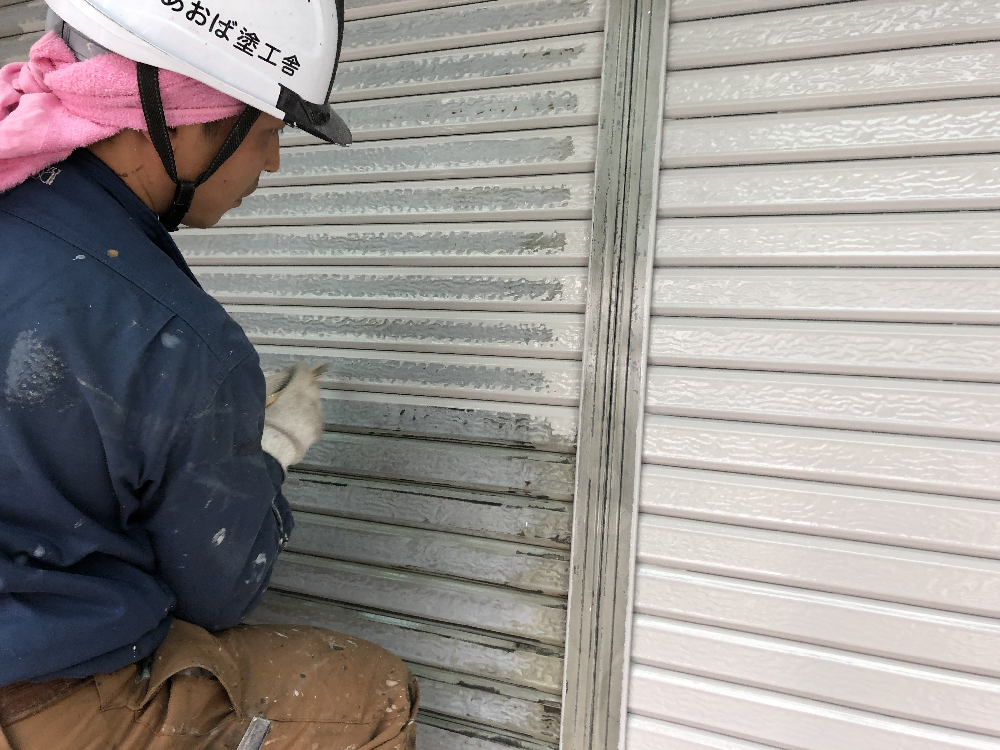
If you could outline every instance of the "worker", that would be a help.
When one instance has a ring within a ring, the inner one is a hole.
[[[412,675],[398,658],[363,640],[308,626],[240,625],[259,602],[294,522],[281,489],[285,473],[321,435],[323,422],[315,371],[298,365],[267,385],[255,350],[225,310],[201,288],[169,234],[180,224],[208,228],[255,190],[261,173],[279,169],[279,134],[286,122],[329,143],[347,145],[351,132],[327,103],[340,54],[344,14],[342,0],[49,0],[49,31],[31,48],[29,60],[0,70],[0,750],[198,750],[260,746],[250,730],[271,724],[266,746],[275,750],[400,750],[414,747],[417,690]]]

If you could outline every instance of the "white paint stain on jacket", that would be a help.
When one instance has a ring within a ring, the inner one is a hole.
[[[26,330],[18,335],[10,352],[5,374],[4,395],[8,401],[24,405],[39,404],[55,391],[66,370],[65,365],[52,347],[45,344],[37,336],[35,330]]]

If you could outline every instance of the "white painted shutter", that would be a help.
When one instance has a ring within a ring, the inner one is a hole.
[[[213,231],[182,231],[175,237],[206,289],[221,299],[258,347],[266,371],[297,360],[332,362],[323,382],[327,433],[285,485],[299,525],[255,620],[317,624],[370,639],[405,657],[422,681],[421,750],[539,750],[558,746],[569,550],[595,144],[605,10],[603,0],[349,0],[344,55],[333,98],[358,141],[349,149],[325,146],[299,133],[284,136],[281,173],[262,178],[262,189]],[[0,61],[23,59],[44,25],[44,4],[0,2]]]
[[[369,2],[350,2],[343,61],[332,98],[356,135],[351,149],[322,145],[299,133],[285,136],[281,173],[263,176],[261,189],[213,231],[180,233],[177,241],[207,289],[224,302],[258,347],[267,370],[297,359],[332,362],[323,384],[328,433],[285,484],[299,524],[255,621],[319,624],[375,641],[406,658],[422,681],[420,748],[430,750],[557,747],[576,437],[604,7],[598,0],[492,0],[488,2]]]
[[[639,528],[628,744],[629,750],[792,748],[806,750],[1000,748],[1000,372],[1000,48],[1000,3],[990,0],[859,0],[839,3],[769,0],[673,0]]]

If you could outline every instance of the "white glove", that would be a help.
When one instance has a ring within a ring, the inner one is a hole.
[[[262,449],[277,459],[286,472],[290,465],[301,462],[310,446],[323,435],[323,418],[319,388],[315,381],[325,367],[309,368],[300,363],[267,379],[269,404],[265,410],[265,423],[262,440]]]

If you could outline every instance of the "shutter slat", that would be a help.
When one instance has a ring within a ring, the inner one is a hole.
[[[646,667],[638,666],[631,671],[630,710],[649,717],[678,722],[695,727],[710,727],[741,738],[805,750],[841,750],[845,747],[874,748],[890,750],[992,750],[996,745],[996,739],[983,736],[831,705],[827,703],[782,695],[763,690]]]
[[[34,0],[28,2],[10,6],[0,16],[0,38],[15,36],[44,31],[47,8],[44,0]]]
[[[635,715],[629,715],[627,726],[627,747],[631,750],[661,750],[665,747],[675,750],[773,750],[773,746],[767,746],[688,727]]]
[[[586,269],[530,269],[488,268],[460,271],[450,268],[362,267],[333,269],[284,267],[272,268],[227,266],[221,268],[199,267],[197,275],[204,288],[223,303],[249,305],[259,304],[314,305],[384,308],[477,310],[583,313],[585,304]]]
[[[455,6],[482,1],[483,0],[345,0],[345,18],[349,21],[364,18],[406,13],[418,10]]]
[[[822,427],[984,440],[1000,440],[1000,391],[993,385],[931,382],[833,376],[754,373],[705,369],[651,367],[647,376],[647,412],[653,414]]]
[[[410,13],[354,21],[346,27],[342,61],[347,61],[514,41],[551,36],[577,34],[602,30],[606,9],[604,0],[495,0],[487,2],[436,9],[419,8]]]
[[[660,269],[654,277],[653,315],[701,315],[735,317],[888,321],[938,323],[977,323],[995,324],[1000,322],[1000,274],[994,269],[773,269]]]
[[[654,318],[651,327],[650,364],[664,365],[865,375],[991,382],[1000,382],[1000,332],[981,326],[756,320],[669,318]]]
[[[991,155],[876,160],[872,161],[772,166],[725,167],[665,171],[661,179],[659,209],[661,216],[694,216],[791,214],[800,213],[867,213],[897,211],[995,210],[1000,200],[1000,160]]]
[[[329,370],[320,378],[320,385],[328,388],[430,396],[481,399],[555,405],[579,406],[581,365],[577,362],[509,357],[362,351],[347,349],[258,346],[264,370],[273,371],[300,361],[310,364],[330,362]]]
[[[421,312],[316,308],[311,309],[246,306],[227,306],[228,313],[244,328],[252,342],[259,344],[342,347],[354,347],[372,350],[416,351],[578,359],[582,350],[583,320],[582,315],[523,313]]]
[[[593,200],[593,175],[582,175],[433,181],[428,182],[287,188],[262,188],[243,201],[243,206],[230,212],[220,221],[219,226],[237,226],[334,223],[349,224],[434,221],[444,222],[493,220],[510,221],[541,219],[584,219],[590,216]]]
[[[261,175],[261,186],[309,185],[477,177],[593,172],[596,156],[596,128],[588,127],[525,132],[460,136],[454,135],[415,139],[371,141],[357,144],[348,149],[337,146],[305,146],[283,149],[281,156],[281,169],[278,173]]]
[[[553,645],[563,644],[566,621],[564,599],[496,587],[489,587],[446,579],[286,553],[278,559],[270,585],[277,589],[385,611],[391,606],[391,612],[477,628],[489,623],[489,630]]]
[[[568,500],[572,499],[575,464],[574,456],[534,451],[398,438],[384,438],[343,433],[328,433],[309,450],[299,467],[357,477],[370,477],[386,480],[400,480],[495,492],[506,492],[551,499]]]
[[[1000,55],[1000,45],[992,42],[927,49],[894,51],[832,57],[818,60],[781,62],[677,72],[669,76],[666,99],[666,116],[673,118],[804,110],[923,101],[962,99],[1000,94],[1000,82],[995,75]]]
[[[586,266],[591,230],[587,223],[566,221],[496,224],[453,224],[398,226],[339,227],[222,229],[207,231],[180,230],[174,237],[190,265],[347,265],[548,266]]]
[[[511,131],[562,126],[596,125],[599,105],[600,86],[597,80],[578,80],[480,91],[460,92],[338,103],[335,109],[351,127],[355,142],[360,142],[390,138],[407,138],[483,132]],[[319,145],[320,141],[298,130],[286,130],[281,139],[282,145]]]
[[[746,423],[672,417],[648,416],[646,423],[643,460],[653,464],[741,472],[762,475],[990,499],[1000,499],[1000,444],[981,441],[915,437],[829,429],[761,425]]]
[[[793,643],[783,639],[737,633],[728,630],[644,616],[635,617],[632,655],[637,664],[707,677],[902,718],[997,736],[1000,732],[1000,680],[851,653],[834,649]]]
[[[672,23],[696,19],[746,14],[767,11],[852,1],[854,0],[671,0],[670,13]],[[385,2],[387,0],[367,0],[374,3]]]
[[[1000,559],[1000,507],[993,501],[795,481],[659,466],[645,466],[642,473],[641,510],[648,514],[791,532],[987,558]]]
[[[266,593],[260,606],[249,618],[250,623],[276,622],[328,628],[352,636],[365,638],[393,652],[405,660],[449,670],[454,670],[558,694],[560,689],[562,666],[561,654],[555,649],[527,645],[516,640],[482,634],[445,625],[368,612],[286,594],[271,590]]]
[[[1000,561],[798,534],[655,516],[640,516],[637,560],[643,564],[741,578],[834,593],[990,617],[1000,615]]]
[[[663,129],[664,149],[661,162],[664,168],[926,156],[996,152],[1000,149],[1000,108],[995,99],[973,99],[941,105],[921,103],[850,109],[668,121]]]
[[[335,88],[329,100],[335,103],[357,100],[512,86],[598,77],[601,69],[603,50],[603,34],[594,33],[520,42],[472,47],[452,52],[433,52],[346,63],[340,67]]]
[[[34,32],[28,34],[0,39],[0,66],[15,62],[24,61],[28,60],[29,49],[43,34],[39,32]]]
[[[842,266],[1000,266],[1000,216],[995,212],[883,215],[778,217],[721,217],[661,220],[658,225],[656,259],[657,266]]]
[[[447,440],[512,446],[529,449],[573,454],[575,450],[579,414],[576,408],[453,399],[441,399],[343,391],[324,390],[321,394],[327,430],[364,434]]]
[[[566,554],[549,549],[544,550],[507,542],[476,538],[432,530],[416,529],[299,512],[295,516],[295,532],[287,547],[290,552],[334,558],[345,561],[504,586],[556,596],[565,595],[568,587],[568,560]]]
[[[1000,7],[995,0],[884,0],[880,2],[859,2],[737,17],[675,24],[671,29],[668,67],[673,70],[781,60],[822,57],[876,51],[996,40],[1000,35]]]
[[[996,620],[953,612],[780,585],[642,565],[637,568],[636,611],[644,614],[727,628],[961,671],[1000,677],[1000,624]]]
[[[568,549],[573,507],[565,502],[490,493],[464,491],[441,487],[426,488],[403,483],[290,473],[283,490],[293,509],[306,512],[442,531],[510,541],[521,541],[562,549]]]
[[[502,729],[515,731],[541,740],[558,741],[560,716],[558,698],[524,688],[510,687],[492,680],[455,674],[429,667],[414,665],[413,672],[420,679],[421,707],[437,714],[473,721]]]

